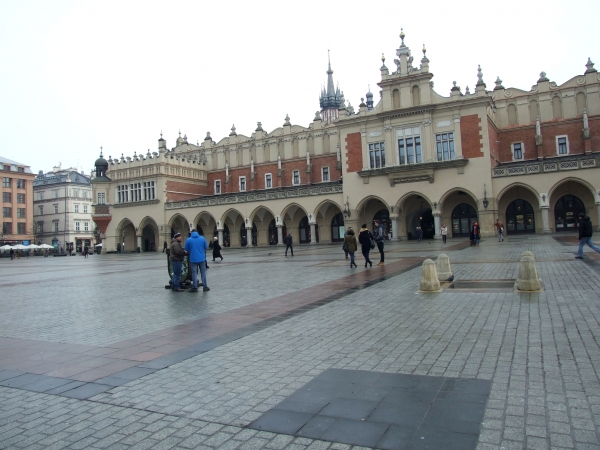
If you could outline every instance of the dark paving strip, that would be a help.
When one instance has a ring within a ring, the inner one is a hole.
[[[352,445],[390,449],[474,449],[477,445],[482,420],[491,389],[491,380],[468,379],[385,373],[358,370],[328,369],[322,373],[250,424],[248,428]]]
[[[354,272],[349,276],[222,313],[213,315],[103,347],[95,347],[86,345],[43,342],[22,339],[0,338],[0,386],[50,393],[74,398],[85,399],[142,377],[244,337],[329,303],[418,267],[425,258],[411,257],[383,266]]]

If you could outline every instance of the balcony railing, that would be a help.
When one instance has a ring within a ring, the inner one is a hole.
[[[600,155],[588,155],[580,155],[560,157],[549,159],[513,162],[509,163],[504,163],[499,166],[492,168],[492,177],[500,177],[520,175],[525,175],[552,172],[586,169],[600,167]]]

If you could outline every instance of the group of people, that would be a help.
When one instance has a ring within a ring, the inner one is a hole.
[[[356,268],[355,257],[355,253],[360,245],[361,251],[365,261],[364,267],[372,267],[373,264],[370,258],[370,251],[377,247],[380,254],[380,260],[377,265],[382,266],[385,264],[384,255],[384,243],[386,236],[385,230],[383,225],[380,221],[375,221],[375,229],[373,234],[368,228],[366,224],[362,225],[357,238],[355,231],[349,226],[344,238],[343,247],[347,259],[350,255],[350,268]]]

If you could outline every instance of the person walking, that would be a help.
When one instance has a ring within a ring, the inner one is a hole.
[[[203,288],[203,291],[211,291],[207,284],[206,275],[206,270],[207,266],[206,259],[206,251],[208,248],[208,244],[204,236],[199,235],[197,231],[194,230],[191,235],[186,241],[184,248],[190,255],[190,264],[192,272],[192,278],[193,286],[190,292],[198,292],[198,268],[200,270]]]
[[[87,258],[88,256],[88,254],[89,250],[87,246],[84,246],[83,251],[84,257]]]
[[[348,251],[347,246],[344,241],[343,247],[342,247],[345,254],[345,259],[348,259],[348,255],[349,255]],[[348,231],[347,229],[344,235],[344,239],[348,234]],[[351,228],[350,226],[349,229]]]
[[[379,220],[375,220],[375,225],[374,236],[376,244],[380,253],[380,262],[376,265],[381,266],[385,265],[384,264],[384,247],[385,233],[383,224]]]
[[[212,252],[213,256],[212,262],[213,260],[213,263],[218,256],[222,262],[223,258],[221,254],[221,246],[220,246],[218,237],[214,237],[213,244],[213,248]]]
[[[585,244],[600,254],[600,248],[593,244],[591,239],[593,234],[593,228],[592,223],[589,216],[585,216],[583,213],[579,213],[578,217],[579,221],[579,240],[578,253],[575,259],[583,259],[583,248]]]
[[[415,231],[415,235],[418,243],[419,242],[420,242],[422,238],[422,228],[419,226],[417,226]]]
[[[358,247],[358,242],[353,229],[349,227],[346,234],[344,238],[344,246],[347,252],[350,256],[350,268],[355,267],[356,269],[357,265],[355,263],[355,253]]]
[[[498,238],[498,242],[503,242],[504,238],[503,237],[504,228],[504,224],[497,219],[494,225],[496,229]]]
[[[173,238],[171,244],[170,255],[171,265],[173,272],[171,289],[175,292],[179,292],[183,291],[180,287],[180,281],[182,272],[183,262],[186,253],[181,244],[182,237],[180,233],[176,233]]]
[[[363,255],[365,259],[365,269],[368,263],[372,268],[372,262],[369,257],[369,253],[371,249],[371,242],[373,238],[373,234],[367,229],[367,225],[363,224],[359,232],[359,236],[358,240],[361,245],[361,250]]]
[[[13,248],[11,248],[9,252],[10,256],[10,259],[13,260],[15,259],[15,252]]]
[[[165,253],[167,249],[167,241],[165,240],[163,244],[163,253]]]
[[[445,223],[443,223],[440,230],[442,236],[443,244],[446,244],[447,237],[447,233],[448,229]]]
[[[287,258],[288,248],[291,252],[291,256],[293,257],[294,256],[293,251],[293,241],[292,236],[289,232],[284,239],[284,242],[286,246],[285,255]]]
[[[473,225],[472,236],[473,234],[473,241],[475,242],[475,246],[477,246],[478,247],[480,243],[480,227],[477,221],[475,221]]]

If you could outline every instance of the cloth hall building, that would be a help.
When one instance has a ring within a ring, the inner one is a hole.
[[[454,84],[448,97],[435,92],[425,47],[419,66],[413,65],[413,57],[403,34],[391,69],[382,56],[380,94],[376,104],[370,91],[356,112],[334,86],[331,65],[327,72],[327,86],[321,91],[320,107],[311,123],[304,125],[293,124],[286,115],[282,126],[266,131],[260,123],[251,135],[238,134],[233,126],[230,135],[215,141],[208,132],[202,143],[194,145],[180,135],[171,149],[161,135],[156,152],[104,159],[102,153],[95,164],[93,217],[103,242],[103,251],[113,251],[124,246],[125,251],[159,249],[177,231],[186,237],[193,228],[210,238],[217,235],[223,245],[232,247],[280,245],[289,232],[297,243],[328,243],[342,240],[346,229],[379,219],[386,225],[390,239],[410,239],[420,225],[426,238],[439,238],[441,224],[447,224],[450,237],[469,236],[473,221],[479,221],[483,236],[493,236],[495,219],[505,222],[505,234],[575,232],[578,212],[588,214],[597,226],[600,221],[600,76],[590,60],[566,82],[559,86],[542,72],[531,89],[504,88],[499,77],[488,89],[480,67],[473,93]]]

